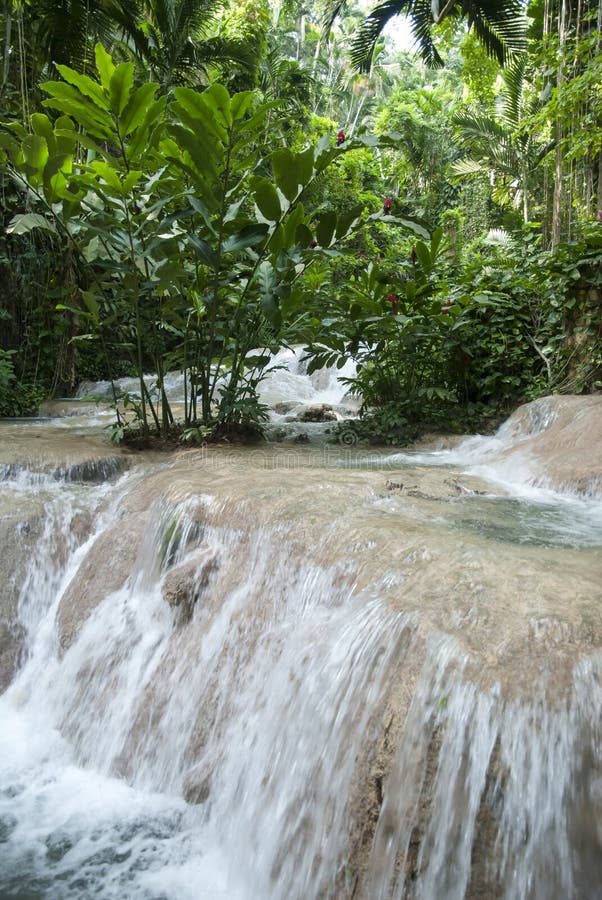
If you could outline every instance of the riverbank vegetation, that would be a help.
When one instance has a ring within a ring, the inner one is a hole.
[[[602,0],[447,4],[397,2],[368,11],[353,3],[289,0],[279,3],[182,0],[66,0],[63,4],[6,0],[0,38],[4,51],[0,92],[1,267],[0,330],[0,416],[28,413],[45,397],[71,394],[81,379],[136,375],[139,391],[115,398],[114,440],[127,438],[133,418],[137,435],[201,439],[218,434],[259,434],[267,414],[256,394],[275,350],[294,343],[306,346],[309,370],[356,360],[358,368],[348,387],[364,398],[357,433],[400,442],[428,427],[464,429],[479,426],[526,400],[551,392],[588,392],[602,388]],[[382,29],[393,12],[409,13],[415,42],[411,52]],[[186,399],[179,418],[170,405],[164,377],[172,371],[185,372]],[[142,375],[157,373],[151,387]]]

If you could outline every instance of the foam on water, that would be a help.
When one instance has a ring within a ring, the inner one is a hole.
[[[528,440],[546,424],[535,416],[529,431],[500,430],[494,438],[471,439],[453,451],[372,457],[374,468],[442,465],[490,475],[491,495],[447,496],[440,504],[426,494],[377,496],[373,474],[334,468],[242,472],[240,457],[212,470],[210,455],[171,467],[163,480],[151,480],[145,507],[143,470],[101,485],[59,483],[50,476],[7,472],[6,491],[44,497],[45,521],[22,588],[18,612],[26,643],[22,668],[0,700],[0,896],[33,898],[165,900],[343,900],[462,900],[467,896],[502,897],[506,900],[597,900],[602,879],[602,662],[597,642],[595,576],[602,534],[601,505],[582,497],[559,495],[533,483],[506,452],[521,453],[529,470]],[[507,547],[510,542],[558,547],[559,565],[591,566],[575,593],[547,611],[504,589],[503,579],[542,579],[536,549]],[[120,562],[94,550],[126,554],[136,516],[141,517],[139,545],[121,584],[102,593],[82,613],[83,572],[94,580]],[[500,608],[507,600],[526,618],[516,637]],[[83,510],[95,521],[88,537],[75,527]],[[479,567],[479,552],[492,560],[491,584]],[[312,531],[325,503],[332,525]],[[533,680],[524,688],[513,669],[524,664]],[[72,615],[66,641],[60,623]],[[261,516],[273,505],[281,517]]]

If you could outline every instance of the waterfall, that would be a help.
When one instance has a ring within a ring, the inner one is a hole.
[[[19,668],[0,700],[0,897],[248,900],[496,898],[511,900],[596,900],[602,883],[602,628],[599,615],[602,534],[597,496],[533,496],[534,484],[508,492],[472,473],[460,447],[455,464],[440,456],[354,453],[210,448],[169,458],[160,465],[149,458],[101,483],[8,471],[4,498],[16,524],[32,523],[17,604],[21,653]],[[551,429],[533,428],[532,441]]]

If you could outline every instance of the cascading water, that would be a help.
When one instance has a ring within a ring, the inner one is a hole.
[[[602,627],[600,623],[602,527],[596,495],[567,498],[536,485],[498,488],[463,472],[475,442],[447,455],[374,456],[340,447],[322,451],[216,449],[176,456],[169,463],[141,462],[113,483],[60,482],[51,474],[5,481],[5,496],[44,496],[34,550],[24,573],[19,604],[21,667],[0,701],[0,896],[23,898],[136,898],[267,900],[319,898],[595,900],[602,882]],[[498,451],[530,452],[524,430],[508,442],[498,434]]]

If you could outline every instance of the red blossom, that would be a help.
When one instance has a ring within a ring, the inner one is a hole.
[[[397,312],[399,302],[398,297],[394,294],[390,293],[386,295],[386,301],[391,304],[392,311],[395,313]]]
[[[344,131],[340,130],[337,135],[336,144],[337,147],[342,145],[345,142],[346,138]]]
[[[387,196],[384,201],[383,204],[383,210],[384,212],[388,212],[391,208],[392,204],[392,200],[391,198]]]

